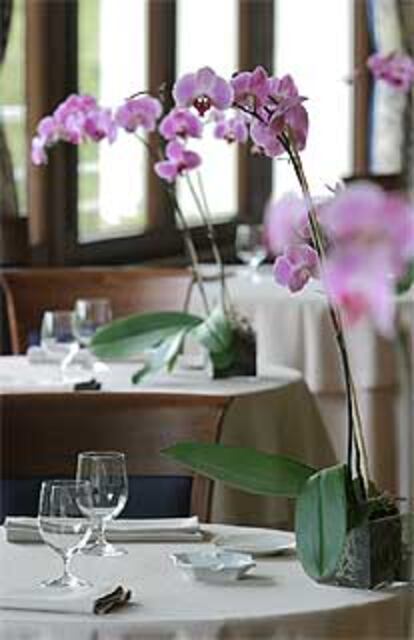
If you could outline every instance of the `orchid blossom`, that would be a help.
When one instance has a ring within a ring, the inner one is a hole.
[[[177,105],[183,107],[188,107],[193,106],[198,112],[201,117],[212,107],[223,110],[231,106],[233,99],[233,90],[230,84],[223,78],[219,76],[209,67],[200,68],[196,73],[191,73],[183,75],[176,83],[173,89],[173,96]]]
[[[403,93],[408,93],[412,88],[414,84],[414,59],[407,55],[397,52],[393,52],[386,55],[376,53],[370,56],[367,61],[367,65],[375,78],[383,81],[394,89]]]
[[[106,138],[111,144],[115,141],[117,133],[117,127],[110,110],[99,107],[94,97],[86,95],[77,95],[73,94],[57,107],[53,114],[42,119],[39,123],[36,134],[32,142],[32,162],[37,165],[48,163],[46,149],[61,141],[77,145],[87,141],[98,142]]]
[[[155,162],[154,169],[158,176],[170,183],[174,182],[177,177],[201,165],[201,158],[197,153],[188,150],[179,142],[176,140],[168,143],[166,150],[166,160]]]

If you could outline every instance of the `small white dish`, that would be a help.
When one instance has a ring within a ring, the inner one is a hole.
[[[249,570],[256,565],[251,555],[247,554],[222,551],[198,551],[186,553],[175,553],[170,556],[176,566],[182,570],[189,576],[195,579],[210,582],[223,583],[235,581],[239,579]]]
[[[215,538],[214,543],[218,548],[224,551],[248,553],[255,557],[279,555],[294,551],[296,547],[295,534],[291,532],[277,531],[268,531],[270,532],[246,533],[222,535]]]

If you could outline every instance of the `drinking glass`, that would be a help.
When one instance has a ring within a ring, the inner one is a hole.
[[[84,347],[88,347],[97,329],[112,321],[112,311],[109,299],[99,298],[90,298],[88,299],[78,299],[75,304],[75,331],[79,344]]]
[[[66,355],[73,345],[78,343],[75,334],[74,315],[72,311],[64,311],[45,311],[43,315],[41,327],[41,345],[46,351],[50,351],[56,353],[62,353],[62,356]]]
[[[59,359],[62,372],[63,374],[72,361],[79,349],[79,345],[75,333],[75,320],[73,311],[46,311],[43,315],[41,327],[41,345],[44,350]]]
[[[128,495],[128,484],[125,457],[124,453],[91,451],[78,454],[77,467],[77,479],[90,481],[92,488],[92,500],[93,504],[91,515],[94,525],[94,532],[96,537],[84,552],[100,556],[115,556],[125,554],[126,550],[108,543],[105,536],[105,530],[108,522],[119,515],[125,506]]]
[[[92,491],[91,484],[86,481],[62,480],[51,480],[42,482],[40,494],[38,516],[38,529],[43,540],[49,546],[62,558],[64,565],[64,570],[61,576],[48,581],[41,582],[43,586],[61,588],[71,588],[89,586],[87,582],[77,577],[70,572],[69,566],[73,555],[85,546],[92,533],[92,524],[89,516],[92,509]]]
[[[235,245],[238,258],[243,262],[249,266],[249,270],[252,275],[255,271],[256,272],[261,263],[265,260],[267,254],[266,249],[263,243],[263,229],[262,225],[256,224],[239,224],[236,229]]]

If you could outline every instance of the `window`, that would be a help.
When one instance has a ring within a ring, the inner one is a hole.
[[[8,52],[7,93],[3,95],[2,112],[7,124],[22,205],[25,197],[24,94],[22,74],[14,72],[23,66],[24,14],[27,22],[26,86],[28,131],[32,134],[37,122],[73,90],[95,94],[103,105],[114,106],[140,89],[156,90],[165,80],[171,87],[177,75],[207,64],[226,77],[239,68],[251,69],[260,64],[280,75],[289,70],[295,77],[301,92],[310,97],[311,133],[304,161],[314,192],[320,192],[326,182],[332,183],[341,175],[352,173],[352,114],[356,103],[356,131],[366,130],[368,87],[352,89],[343,81],[353,68],[353,27],[355,31],[355,48],[362,61],[367,52],[365,3],[358,0],[212,0],[207,4],[202,0],[37,0],[33,2],[15,0],[12,38]],[[30,242],[42,263],[59,264],[134,262],[181,253],[182,240],[168,202],[142,145],[125,135],[114,147],[105,143],[77,148],[63,145],[53,151],[47,169],[28,168]],[[237,148],[220,141],[203,141],[203,183],[220,242],[233,242],[234,218],[259,219],[272,189],[277,196],[292,185],[292,175],[285,162],[250,156],[246,147]],[[201,223],[184,179],[176,191],[199,246],[208,246],[207,236],[196,228]],[[366,166],[365,139],[360,135],[354,138],[356,165],[360,171]],[[323,37],[316,36],[318,26],[323,32]]]
[[[309,98],[305,105],[309,113],[310,127],[308,141],[302,156],[312,193],[320,195],[326,192],[326,184],[334,186],[338,179],[353,173],[352,166],[353,158],[352,135],[353,89],[347,80],[353,71],[353,4],[348,0],[337,0],[330,2],[323,0],[277,0],[275,16],[275,51],[274,66],[276,75],[292,74],[302,95]],[[289,190],[297,190],[297,184],[292,169],[284,159],[274,161],[273,172],[273,189],[276,197]],[[317,24],[321,29],[317,37],[316,32]]]
[[[146,2],[134,0],[90,0],[79,3],[78,25],[79,33],[79,92],[96,96],[101,104],[110,107],[121,104],[125,98],[148,86],[146,53],[147,15]],[[80,243],[116,236],[143,232],[147,224],[145,195],[146,159],[146,149],[135,139],[121,132],[115,145],[109,145],[106,141],[98,145],[84,145],[80,147],[78,158],[78,234]]]
[[[237,67],[237,39],[238,11],[237,0],[209,0],[208,10],[204,11],[200,20],[201,1],[187,0],[177,0],[177,76],[190,72],[207,65],[212,67],[220,75],[228,79]],[[203,164],[200,171],[210,213],[216,221],[233,217],[237,210],[237,145],[228,145],[224,142],[216,140],[207,135],[198,146],[194,140],[190,147],[200,153],[203,159]],[[200,224],[200,218],[185,180],[179,183],[178,196],[189,224]],[[222,46],[217,46],[217,43],[226,43]]]
[[[14,170],[14,177],[17,189],[19,211],[19,215],[26,215],[27,209],[26,153],[26,131],[25,126],[26,118],[25,95],[25,50],[21,43],[25,41],[25,0],[14,0],[11,28],[8,41],[5,63],[1,66],[0,77],[0,118],[4,126],[7,141],[11,154]]]

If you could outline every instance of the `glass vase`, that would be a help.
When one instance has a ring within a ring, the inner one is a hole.
[[[256,376],[256,336],[253,330],[249,327],[237,326],[233,331],[234,348],[236,356],[229,366],[225,368],[215,368],[213,362],[213,378],[217,379],[238,376]]]
[[[377,589],[398,581],[409,581],[411,576],[413,540],[412,534],[413,514],[407,513],[389,516],[367,521],[351,530],[348,534],[342,556],[333,575],[327,580],[327,584],[365,589]]]

